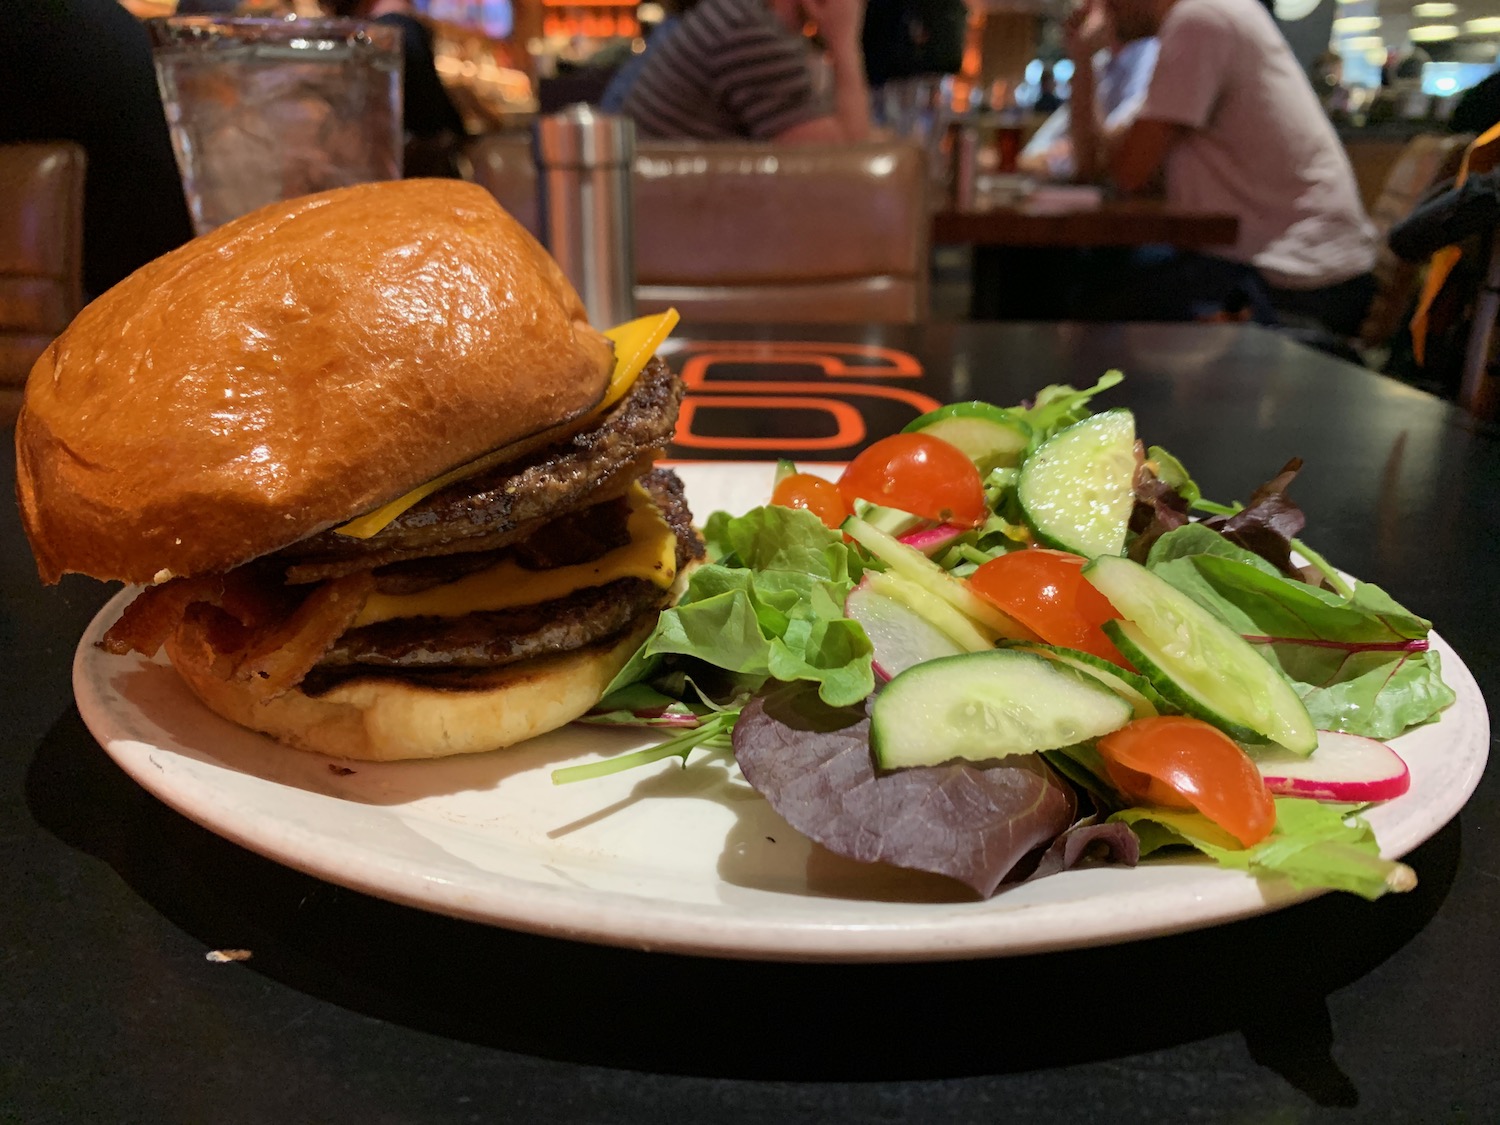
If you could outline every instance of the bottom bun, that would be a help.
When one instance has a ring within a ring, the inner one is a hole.
[[[210,709],[235,723],[267,734],[294,748],[345,758],[371,761],[426,759],[500,749],[557,729],[584,714],[598,702],[605,688],[650,632],[657,616],[652,613],[616,641],[466,677],[439,685],[375,675],[357,677],[313,697],[294,688],[270,700],[255,701],[239,686],[213,675],[201,661],[169,639],[165,651],[190,688]]]

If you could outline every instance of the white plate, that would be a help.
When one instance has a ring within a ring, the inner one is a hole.
[[[1109,943],[1196,928],[1270,910],[1312,895],[1189,860],[1073,871],[1009,889],[989,901],[947,901],[920,875],[846,862],[804,841],[724,764],[660,765],[559,788],[549,782],[551,768],[642,744],[627,732],[575,726],[501,753],[420,763],[346,764],[285,748],[208,713],[163,662],[106,655],[94,645],[127,601],[124,592],[101,610],[77,649],[73,676],[79,710],[104,749],[141,785],[184,815],[249,849],[329,881],[421,908],[512,928],[628,947],[747,958],[848,961],[942,959],[1032,952]],[[1478,783],[1488,749],[1488,717],[1474,677],[1445,643],[1433,638],[1458,699],[1438,722],[1404,735],[1394,744],[1412,770],[1411,792],[1368,814],[1387,856],[1405,855],[1453,817]],[[679,465],[695,511],[750,508],[769,494],[770,466],[719,463]]]

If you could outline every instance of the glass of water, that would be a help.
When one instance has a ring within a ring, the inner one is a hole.
[[[271,19],[195,16],[148,20],[159,86],[189,207],[197,232],[201,234],[265,204],[340,186],[400,178],[402,170],[402,54],[399,28],[343,20]]]

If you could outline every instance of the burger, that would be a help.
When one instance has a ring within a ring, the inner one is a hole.
[[[586,712],[645,637],[703,549],[676,477],[652,466],[672,434],[683,389],[661,359],[619,364],[611,340],[589,325],[579,297],[549,255],[480,187],[456,181],[413,180],[343,188],[261,208],[150,263],[92,302],[34,365],[16,428],[19,508],[44,582],[74,572],[142,587],[100,643],[111,653],[164,654],[188,686],[213,712],[301,749],[356,759],[424,758],[497,749],[557,728]]]

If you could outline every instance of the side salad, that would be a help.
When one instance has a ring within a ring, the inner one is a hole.
[[[1193,849],[1225,867],[1373,897],[1416,884],[1407,866],[1383,859],[1361,809],[1406,792],[1410,774],[1384,740],[1433,719],[1453,700],[1423,621],[1371,584],[1348,580],[1299,538],[1306,519],[1287,493],[1301,465],[1295,460],[1238,504],[1210,502],[1172,454],[1140,441],[1129,409],[1092,410],[1092,399],[1122,381],[1111,371],[1093,387],[1047,386],[1029,403],[1007,408],[976,402],[944,406],[864,450],[834,482],[781,462],[769,503],[738,516],[714,511],[704,526],[710,561],[693,572],[687,587],[585,721],[659,729],[664,741],[642,750],[553,773],[561,784],[698,752],[732,754],[744,777],[793,827],[837,854],[954,877],[982,895],[1090,860],[1127,864],[1168,849]]]

